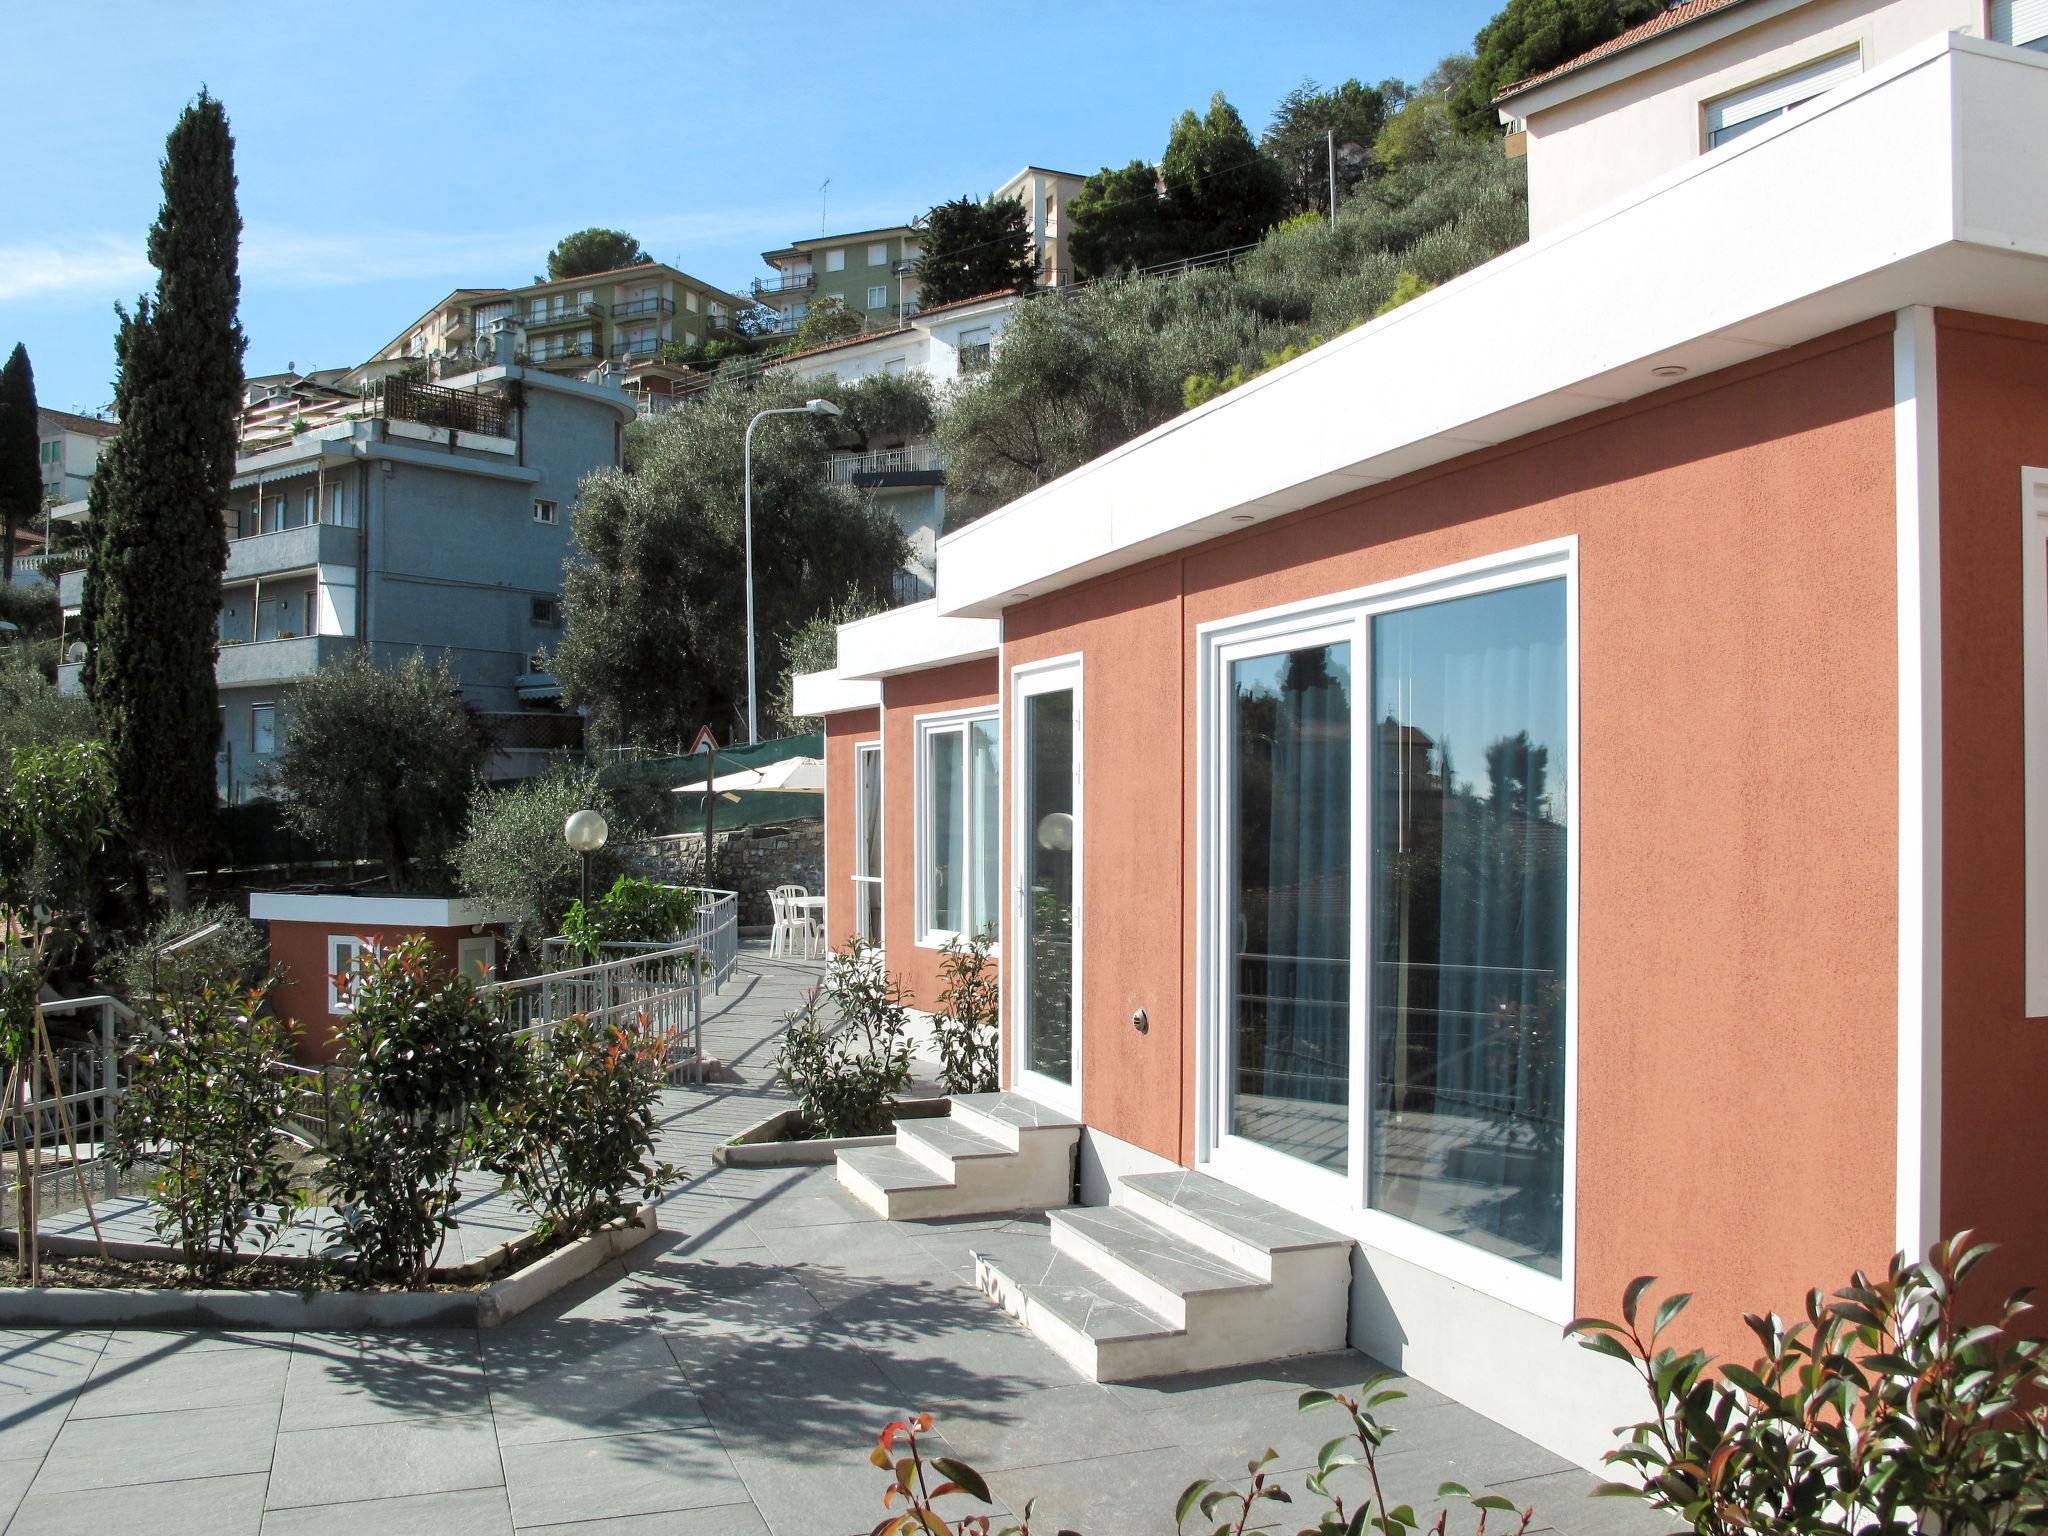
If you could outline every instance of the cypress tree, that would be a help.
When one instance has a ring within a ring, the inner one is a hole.
[[[32,368],[25,347],[17,342],[0,374],[0,535],[4,535],[4,556],[0,556],[0,579],[11,583],[17,530],[25,524],[31,525],[43,499],[39,446],[40,441]]]
[[[115,778],[118,828],[159,872],[174,910],[186,908],[186,863],[202,852],[213,828],[220,715],[214,673],[216,628],[227,543],[222,513],[234,467],[245,342],[237,316],[239,219],[231,131],[221,104],[203,89],[169,134],[162,166],[163,203],[149,236],[148,255],[159,273],[154,299],[142,298],[132,315],[118,308],[116,407],[121,425],[94,475],[89,502],[91,537],[83,616],[89,651],[82,677],[107,738]]]

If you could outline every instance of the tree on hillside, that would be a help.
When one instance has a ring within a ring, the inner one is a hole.
[[[542,940],[560,932],[562,919],[579,892],[579,855],[564,841],[563,824],[576,810],[597,809],[613,828],[607,846],[591,857],[593,890],[606,889],[626,868],[619,852],[626,842],[622,814],[595,767],[566,763],[532,779],[497,789],[478,787],[471,797],[465,832],[453,859],[460,890],[469,900],[503,920],[512,948],[528,955],[538,954]]]
[[[584,480],[572,521],[577,553],[565,577],[565,634],[551,661],[568,705],[589,710],[595,735],[678,750],[703,723],[732,740],[746,711],[741,442],[754,413],[824,394],[858,416],[854,403],[885,378],[842,387],[834,379],[795,381],[771,374],[750,388],[724,371],[690,410],[670,412],[642,433],[629,472],[599,471]],[[753,439],[754,566],[759,676],[772,680],[783,668],[784,637],[851,585],[872,593],[885,593],[903,558],[904,538],[893,520],[852,487],[829,483],[824,472],[833,430],[817,417],[783,416],[762,422]]]
[[[594,227],[573,233],[563,238],[547,255],[546,281],[555,281],[647,263],[654,260],[640,245],[635,237],[623,230]]]
[[[826,295],[811,305],[792,337],[789,351],[803,351],[860,335],[867,328],[865,313],[850,310],[842,299],[835,295]]]
[[[0,373],[0,538],[4,538],[4,554],[0,557],[0,580],[11,584],[17,529],[32,525],[43,500],[36,404],[32,368],[25,347],[17,342]]]
[[[1472,73],[1449,101],[1452,114],[1462,131],[1479,133],[1497,130],[1498,120],[1492,99],[1502,90],[1585,52],[1667,9],[1666,0],[1508,0],[1500,12],[1480,30],[1474,41]]]
[[[1024,204],[1011,198],[979,200],[964,196],[934,206],[917,221],[922,246],[916,265],[919,305],[925,308],[1004,290],[1027,293],[1036,286],[1039,268]]]
[[[1472,61],[1469,55],[1457,54],[1444,57],[1428,77],[1411,89],[1400,107],[1390,115],[1373,146],[1372,159],[1378,171],[1388,172],[1425,163],[1444,151],[1449,142],[1461,135],[1452,104],[1471,79]]]
[[[950,387],[938,437],[946,465],[948,523],[955,527],[1032,489],[1180,413],[1190,377],[1256,373],[1268,355],[1335,337],[1401,296],[1448,281],[1527,238],[1526,164],[1502,155],[1496,142],[1451,133],[1433,155],[1372,178],[1342,205],[1335,223],[1310,215],[1281,223],[1232,267],[1093,283],[1063,301],[1022,306],[1010,321],[989,369]]]
[[[1353,79],[1327,90],[1306,79],[1282,100],[1260,141],[1260,149],[1275,162],[1286,190],[1290,212],[1329,213],[1330,141],[1334,132],[1337,194],[1341,203],[1370,171],[1372,147],[1387,119],[1406,100],[1407,88],[1400,80],[1390,79],[1374,88]]]
[[[82,622],[89,649],[82,680],[106,734],[116,790],[117,826],[157,869],[174,910],[187,906],[185,871],[213,831],[219,722],[214,666],[220,583],[228,549],[221,514],[233,472],[245,341],[237,316],[239,220],[232,134],[222,104],[203,91],[172,128],[162,164],[163,205],[148,239],[148,256],[159,272],[154,301],[142,298],[132,315],[118,309],[116,407],[122,426],[102,456],[90,488],[90,544]]]
[[[270,774],[287,819],[322,851],[336,857],[381,857],[395,887],[406,888],[416,865],[432,866],[450,853],[461,832],[474,784],[488,752],[488,737],[444,660],[431,665],[416,652],[395,668],[378,668],[362,650],[354,650],[297,686],[289,697],[282,745]]]
[[[1154,265],[1178,255],[1178,242],[1165,207],[1157,167],[1135,159],[1120,170],[1105,168],[1089,176],[1067,204],[1068,249],[1077,276],[1085,279]]]
[[[1205,115],[1184,111],[1174,126],[1160,165],[1167,201],[1180,227],[1181,255],[1192,256],[1255,242],[1286,214],[1286,192],[1280,172],[1271,159],[1259,153],[1239,113],[1220,92],[1215,93]]]
[[[810,616],[794,629],[784,642],[784,666],[771,691],[766,707],[771,731],[777,735],[795,734],[814,724],[797,713],[794,698],[794,678],[799,675],[829,670],[837,665],[837,628],[882,611],[884,604],[875,594],[850,586],[841,597]]]

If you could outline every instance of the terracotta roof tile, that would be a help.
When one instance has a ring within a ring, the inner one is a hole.
[[[1496,104],[1698,20],[1744,2],[1740,0],[1681,0],[1658,15],[1585,52],[1550,69],[1506,87],[1493,98]]]
[[[118,423],[94,417],[89,417],[38,406],[39,428],[45,420],[56,427],[99,437],[110,437],[118,431]]]

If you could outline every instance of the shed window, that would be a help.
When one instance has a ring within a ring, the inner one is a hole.
[[[989,714],[931,722],[920,728],[917,795],[920,848],[917,892],[920,942],[939,945],[956,936],[971,935],[998,926],[1000,841],[999,716]]]
[[[366,946],[361,938],[353,935],[330,935],[327,944],[328,975],[327,980],[328,1012],[338,1014],[350,1012],[356,960]]]

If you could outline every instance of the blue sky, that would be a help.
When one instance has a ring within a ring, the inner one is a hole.
[[[763,272],[758,252],[820,231],[820,185],[830,178],[825,220],[836,231],[898,222],[949,196],[986,193],[1026,162],[1082,172],[1160,153],[1171,117],[1222,88],[1257,133],[1279,97],[1300,80],[1420,78],[1443,53],[1466,48],[1499,0],[1354,0],[1350,3],[985,3],[705,5],[668,0],[577,3],[260,5],[181,0],[0,0],[0,143],[0,351],[26,341],[44,406],[91,411],[111,398],[113,304],[148,288],[142,240],[160,198],[157,163],[166,130],[203,81],[227,105],[236,134],[243,220],[243,313],[250,373],[361,362],[454,286],[528,282],[560,234],[595,223],[630,228],[654,255],[731,288]]]

